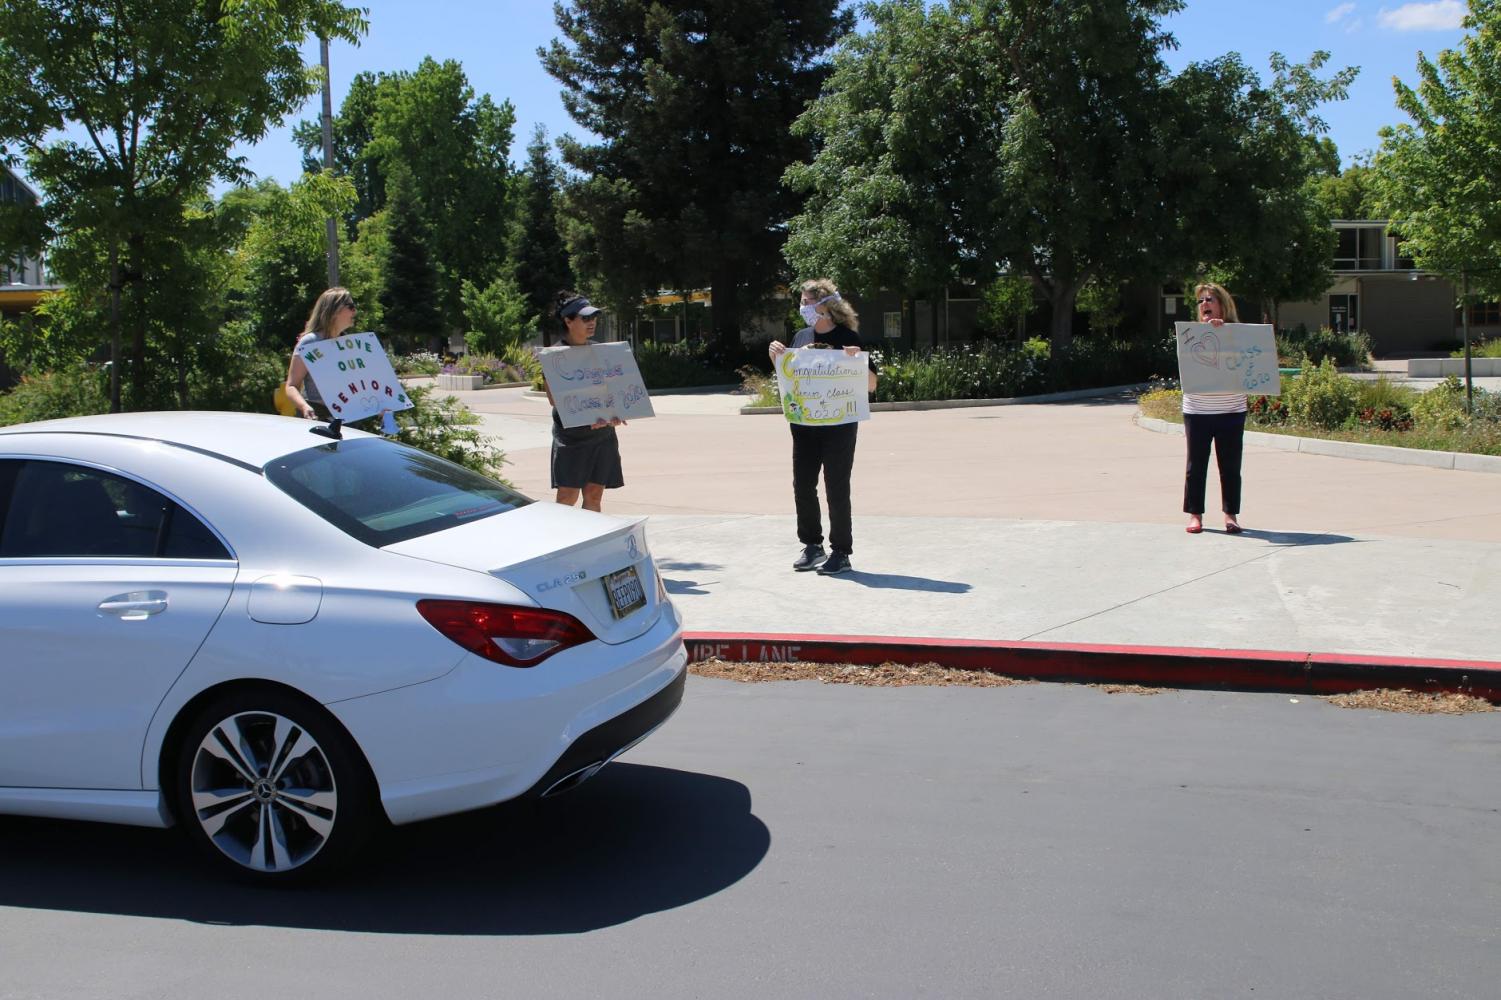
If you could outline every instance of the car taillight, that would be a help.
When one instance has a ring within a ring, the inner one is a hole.
[[[422,600],[417,603],[418,612],[440,633],[471,652],[495,662],[514,667],[530,667],[563,650],[596,639],[593,633],[574,617],[562,612],[489,603],[445,600]]]

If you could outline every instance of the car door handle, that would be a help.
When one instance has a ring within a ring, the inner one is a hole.
[[[168,606],[168,596],[165,591],[151,590],[130,592],[113,596],[100,603],[97,608],[102,615],[111,615],[126,621],[141,620],[166,610]]]

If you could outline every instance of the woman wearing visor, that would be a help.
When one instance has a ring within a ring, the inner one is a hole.
[[[551,483],[556,492],[556,502],[568,506],[578,503],[581,494],[583,509],[600,512],[604,490],[622,487],[624,483],[617,437],[615,427],[626,423],[618,418],[598,418],[591,426],[564,428],[549,388],[548,399],[553,404],[552,421]],[[583,296],[571,291],[558,293],[555,313],[565,326],[564,344],[569,347],[585,347],[593,336],[599,310]]]
[[[859,424],[851,423],[823,427],[789,424],[793,443],[793,483],[798,535],[804,550],[792,567],[800,572],[816,569],[821,576],[849,572],[852,548],[851,477]],[[860,353],[862,345],[858,332],[858,316],[830,279],[814,279],[802,284],[800,313],[809,326],[795,334],[792,348],[815,347],[843,348],[850,357]],[[830,520],[829,540],[831,552],[826,554],[817,487],[820,469],[823,475]],[[776,340],[768,346],[773,365],[787,347]],[[867,389],[874,394],[878,373],[872,361]]]

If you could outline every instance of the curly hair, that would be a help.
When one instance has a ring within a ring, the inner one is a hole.
[[[859,327],[858,315],[851,305],[841,297],[837,287],[829,278],[819,278],[806,281],[799,287],[802,294],[811,295],[818,300],[833,298],[829,301],[820,303],[826,308],[833,320],[851,330],[858,331]]]

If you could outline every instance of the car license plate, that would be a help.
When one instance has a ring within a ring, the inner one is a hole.
[[[623,618],[646,603],[646,595],[635,566],[631,566],[617,572],[606,575],[602,580],[609,598],[612,612],[617,619]]]

